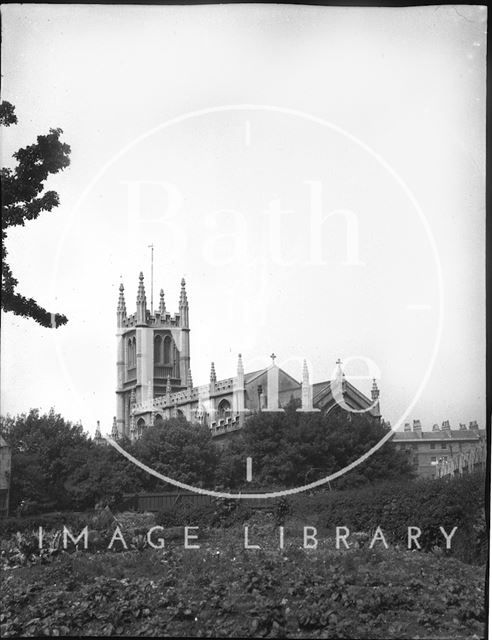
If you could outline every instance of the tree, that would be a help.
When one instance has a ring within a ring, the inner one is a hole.
[[[268,488],[301,486],[322,478],[345,467],[377,444],[387,432],[387,427],[365,414],[352,414],[336,408],[327,415],[320,413],[297,413],[293,405],[286,408],[285,413],[260,413],[248,419],[239,438],[224,450],[219,470],[219,477],[222,484],[235,488],[248,488],[244,485],[246,457],[251,457],[254,462],[256,484]],[[396,450],[392,442],[386,442],[381,448],[353,470],[335,481],[336,488],[341,488],[386,479],[412,477],[412,471],[406,455]]]
[[[65,420],[51,408],[49,414],[42,414],[36,409],[31,409],[29,413],[11,417],[2,418],[0,431],[11,448],[12,454],[10,507],[13,511],[24,499],[34,503],[38,510],[56,509],[72,507],[70,494],[67,490],[66,483],[70,476],[78,466],[85,464],[87,459],[90,441],[80,425],[75,425]]]
[[[16,291],[17,281],[14,277],[7,262],[6,231],[11,226],[24,226],[25,222],[36,219],[42,211],[50,211],[59,204],[59,195],[54,191],[43,191],[45,182],[50,174],[55,174],[69,165],[70,145],[60,142],[61,129],[50,129],[49,134],[38,136],[36,143],[20,149],[12,155],[18,163],[13,169],[1,168],[2,194],[2,309],[34,320],[44,327],[56,327],[66,324],[67,319],[64,315],[51,313],[40,307],[34,299],[25,297]],[[18,123],[13,104],[3,101],[0,105],[0,125],[7,126]]]
[[[71,507],[77,510],[94,508],[95,504],[101,501],[111,507],[120,504],[125,493],[136,493],[142,489],[142,471],[112,447],[99,445],[90,440],[80,456],[76,450],[70,452],[66,462],[72,466],[72,470],[68,476],[64,486],[70,499]],[[126,449],[130,449],[130,443],[129,440],[119,442]]]
[[[164,421],[161,425],[146,428],[141,438],[133,446],[131,452],[136,458],[156,471],[173,479],[198,487],[212,487],[214,483],[220,452],[214,443],[209,429],[205,426],[189,423],[183,418],[176,418]],[[142,479],[146,490],[152,490],[163,487],[161,482],[145,473]]]

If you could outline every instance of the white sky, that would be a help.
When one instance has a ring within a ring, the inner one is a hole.
[[[108,431],[115,411],[115,316],[118,284],[123,277],[128,311],[134,312],[139,270],[144,270],[150,305],[149,242],[155,245],[155,292],[164,287],[168,311],[177,312],[180,276],[186,276],[190,307],[192,372],[195,385],[207,382],[212,359],[219,378],[234,375],[238,351],[242,352],[246,370],[259,369],[274,350],[279,364],[300,380],[302,357],[309,361],[314,382],[330,378],[337,357],[347,361],[346,376],[366,374],[362,361],[348,360],[361,355],[377,364],[383,414],[394,424],[408,408],[423,380],[423,391],[408,419],[420,418],[425,428],[449,418],[452,426],[475,419],[485,424],[485,86],[486,8],[479,6],[443,6],[419,8],[336,8],[277,5],[167,6],[3,5],[3,98],[15,104],[19,124],[3,132],[2,161],[8,164],[12,153],[52,127],[61,127],[72,150],[70,167],[49,182],[60,194],[61,206],[21,228],[8,230],[9,261],[22,293],[69,317],[69,324],[55,332],[10,314],[2,316],[2,414],[54,407],[67,418],[81,421],[91,433],[98,418]],[[319,231],[314,224],[310,190],[322,189],[322,215],[341,209],[352,211],[359,233],[358,264],[345,265],[347,236],[342,216],[331,216]],[[438,332],[439,302],[438,271],[426,224],[431,232],[442,269],[444,303],[441,341],[430,377],[426,378]],[[283,211],[279,229],[265,211],[278,199]],[[142,187],[138,210],[131,199],[134,181],[155,181]],[[398,175],[419,203],[425,223],[394,175]],[[206,109],[217,109],[162,127],[168,120]],[[313,244],[319,236],[322,248],[321,265],[313,256]],[[288,110],[309,114],[330,126],[295,115]],[[371,382],[352,379],[367,394]],[[238,108],[242,104],[281,108]]]

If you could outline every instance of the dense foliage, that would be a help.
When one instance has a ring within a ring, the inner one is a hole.
[[[447,481],[417,482],[405,492],[404,485],[386,484],[343,491],[323,492],[272,501],[271,509],[259,511],[247,504],[221,499],[197,507],[184,503],[162,514],[113,513],[105,507],[88,514],[63,514],[7,522],[0,538],[0,561],[4,574],[1,597],[0,629],[3,637],[26,635],[151,635],[161,636],[390,638],[413,637],[483,637],[485,584],[483,570],[459,562],[486,543],[486,521],[467,520],[480,511],[467,508],[467,501],[483,508],[484,478],[479,474]],[[89,550],[71,544],[63,550],[60,530],[65,523],[75,536],[88,525]],[[406,551],[406,526],[416,525],[422,528],[421,550]],[[334,524],[351,527],[350,549],[335,549]],[[305,525],[317,527],[318,549],[303,549],[302,530]],[[163,549],[150,549],[146,534],[154,524],[162,525]],[[184,525],[196,526],[198,549],[184,549]],[[446,551],[443,537],[436,537],[440,523],[450,532],[453,526],[459,526],[450,551]],[[371,550],[367,542],[380,524],[390,548],[379,542]],[[117,542],[111,551],[107,548],[118,525],[127,545]],[[260,548],[244,549],[244,525],[250,529],[249,541]],[[285,528],[284,547],[279,549],[279,523]],[[43,549],[38,548],[38,528],[44,526]],[[29,527],[22,533],[7,533],[22,524]]]
[[[52,410],[47,414],[41,416],[38,410],[32,410],[27,414],[23,414],[14,418],[8,417],[2,419],[1,428],[3,436],[12,448],[11,490],[11,510],[15,510],[22,500],[28,501],[34,505],[42,505],[45,509],[70,507],[70,497],[66,491],[65,484],[76,466],[86,459],[89,441],[81,426],[70,424]]]
[[[276,487],[287,488],[301,486],[325,477],[343,468],[371,449],[387,434],[389,427],[374,420],[365,414],[350,414],[341,410],[335,410],[326,415],[319,413],[297,413],[295,403],[291,403],[283,413],[260,413],[249,418],[239,436],[225,447],[217,479],[226,487],[238,488],[259,487]],[[336,488],[359,485],[384,479],[413,477],[413,471],[404,452],[397,451],[393,443],[389,440],[363,463],[347,474],[334,481]],[[254,468],[254,485],[245,485],[245,461],[248,456],[252,457]]]
[[[169,420],[158,426],[147,428],[136,443],[123,438],[120,443],[133,456],[159,473],[193,486],[249,491],[291,487],[305,484],[340,469],[369,449],[386,434],[385,427],[362,416],[349,416],[334,412],[327,416],[319,414],[299,414],[291,407],[283,414],[260,414],[251,417],[238,437],[222,449],[216,445],[207,427],[189,423],[181,418]],[[1,431],[12,448],[12,473],[10,510],[13,515],[23,502],[23,514],[62,509],[80,510],[92,508],[100,499],[111,505],[119,503],[125,493],[168,490],[172,487],[138,468],[106,443],[98,444],[87,435],[79,425],[73,425],[52,410],[42,416],[38,410],[32,410],[26,414],[1,419]],[[407,458],[389,442],[353,471],[335,482],[337,488],[386,479],[412,477]],[[245,483],[245,462],[247,455],[254,459],[254,483]]]
[[[15,152],[13,156],[17,163],[14,168],[2,168],[0,173],[2,186],[2,296],[1,305],[3,310],[32,319],[44,327],[57,327],[66,323],[67,319],[64,315],[51,313],[42,308],[34,299],[25,297],[16,291],[17,281],[14,277],[7,262],[7,251],[6,247],[7,229],[14,226],[24,226],[26,221],[34,220],[44,211],[50,211],[59,204],[59,195],[53,190],[44,191],[46,181],[50,174],[55,174],[69,165],[70,146],[60,141],[61,129],[50,129],[49,134],[37,136],[37,142]],[[0,105],[0,125],[7,126],[17,123],[14,106],[4,100]]]
[[[301,494],[290,499],[291,507],[299,517],[305,518],[317,513],[317,523],[324,527],[347,526],[353,531],[373,531],[379,526],[396,542],[407,545],[407,526],[417,526],[423,531],[419,541],[423,550],[430,550],[443,539],[439,529],[441,525],[449,534],[456,525],[457,530],[453,538],[452,553],[465,562],[481,563],[486,561],[488,546],[488,528],[485,509],[486,501],[486,479],[482,472],[450,479],[430,480],[418,480],[412,483],[398,482],[385,482],[349,490],[329,492],[325,491],[309,496]]]

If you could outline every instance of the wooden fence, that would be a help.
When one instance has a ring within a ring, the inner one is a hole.
[[[174,508],[177,504],[181,504],[192,507],[199,507],[209,505],[217,499],[208,495],[182,491],[170,491],[172,492],[150,493],[125,494],[119,508],[130,509],[141,512],[151,512],[168,511]],[[275,508],[275,499],[270,499],[261,499],[241,500],[245,505],[258,509],[262,509]]]

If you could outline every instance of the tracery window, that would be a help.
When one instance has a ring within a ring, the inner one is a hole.
[[[228,417],[230,415],[231,407],[230,403],[228,400],[224,399],[219,403],[218,408],[218,418],[221,419]]]
[[[161,335],[157,335],[154,340],[154,363],[157,364],[162,364],[163,360],[163,343]]]
[[[171,362],[171,340],[170,336],[166,336],[164,340],[163,349],[163,360],[164,364],[170,364]]]
[[[127,343],[127,364],[128,368],[132,368],[136,366],[136,343],[135,338],[130,338]]]

